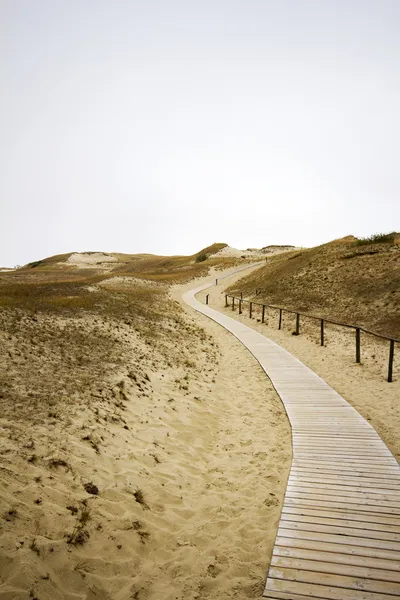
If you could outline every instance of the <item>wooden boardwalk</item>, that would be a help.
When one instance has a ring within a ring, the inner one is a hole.
[[[292,427],[293,459],[277,535],[263,597],[272,600],[393,600],[400,597],[400,467],[377,433],[367,421],[322,379],[288,352],[264,336],[243,324],[197,301],[194,294],[211,286],[207,284],[182,296],[184,301],[192,307],[222,325],[239,339],[255,357],[271,380],[285,407]]]

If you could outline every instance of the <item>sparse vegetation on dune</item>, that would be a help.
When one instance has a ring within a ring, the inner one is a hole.
[[[164,558],[167,564],[183,551],[177,543],[177,525],[185,532],[189,516],[192,490],[200,483],[196,496],[203,492],[202,477],[208,477],[195,462],[211,455],[209,447],[198,456],[196,450],[204,434],[202,418],[206,418],[206,430],[214,428],[212,395],[219,361],[219,348],[204,330],[186,318],[179,304],[169,297],[170,284],[206,273],[210,265],[222,268],[239,262],[231,259],[215,259],[207,248],[207,259],[198,265],[195,255],[190,258],[137,257],[131,271],[118,260],[110,273],[65,265],[69,255],[45,259],[15,272],[0,274],[0,401],[1,417],[0,440],[0,512],[3,516],[0,556],[0,564],[18,565],[21,589],[34,590],[35,597],[45,600],[63,598],[59,583],[71,593],[95,588],[102,597],[117,597],[122,585],[140,599],[149,585],[155,566],[151,563],[143,574],[144,549],[151,553],[168,545],[170,558]],[[183,475],[192,463],[196,472],[189,484]],[[14,583],[7,574],[3,576],[2,589]],[[167,565],[165,578],[172,582],[176,578]],[[169,506],[177,507],[172,520],[168,516]]]
[[[160,256],[148,254],[126,254],[116,253],[110,254],[98,252],[86,252],[76,256],[72,253],[57,255],[31,262],[15,271],[9,280],[15,281],[22,280],[26,282],[24,275],[35,273],[35,281],[51,280],[55,282],[63,280],[72,282],[91,279],[95,282],[98,275],[128,275],[151,280],[164,281],[168,283],[179,283],[206,274],[209,267],[226,268],[242,262],[240,258],[214,256],[222,249],[228,245],[223,243],[215,243],[190,256]],[[85,261],[70,262],[74,256],[91,258],[98,254],[98,260],[90,260],[85,267]],[[103,271],[106,265],[106,273]]]
[[[278,255],[270,258],[262,268],[242,279],[229,288],[228,292],[236,294],[242,291],[246,297],[252,297],[258,301],[347,323],[360,325],[387,336],[400,337],[400,316],[398,308],[400,300],[400,247],[395,234],[376,235],[361,242],[351,236],[317,247]]]
[[[367,237],[355,239],[357,240],[353,243],[358,246],[360,245],[381,244],[394,244],[397,237],[397,235],[400,239],[400,235],[395,232],[389,233],[377,233]]]

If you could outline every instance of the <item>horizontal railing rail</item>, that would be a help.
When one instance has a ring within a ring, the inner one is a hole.
[[[265,309],[268,308],[279,311],[278,329],[280,330],[282,326],[282,316],[284,312],[296,315],[295,329],[294,334],[299,336],[300,332],[300,316],[310,319],[315,320],[320,322],[320,345],[324,347],[325,331],[325,323],[356,330],[356,362],[361,363],[361,332],[389,341],[389,349],[388,372],[387,381],[392,383],[393,379],[394,347],[396,343],[400,343],[400,339],[387,336],[372,331],[362,326],[339,322],[334,320],[286,308],[259,302],[243,299],[243,292],[239,297],[225,293],[225,306],[229,307],[228,298],[232,298],[232,310],[235,310],[235,300],[238,302],[239,314],[242,314],[242,306],[245,302],[249,304],[249,315],[252,319],[253,310],[253,306],[260,306],[262,310],[261,322],[265,323]]]

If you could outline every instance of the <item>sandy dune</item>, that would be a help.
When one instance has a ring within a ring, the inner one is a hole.
[[[254,258],[255,260],[260,259],[264,259],[268,256],[284,253],[283,252],[293,251],[297,248],[293,246],[269,246],[261,249],[257,249],[253,248],[244,250],[237,249],[230,246],[226,246],[213,255],[217,257]]]
[[[67,260],[65,261],[67,265],[73,265],[80,268],[112,268],[112,263],[118,262],[117,258],[111,254],[100,252],[89,252],[85,253],[75,253],[71,254]]]
[[[1,371],[8,374],[6,392],[29,380],[32,386],[26,405],[7,403],[1,419],[0,562],[0,598],[6,600],[177,600],[234,598],[238,600],[261,597],[285,489],[291,454],[289,426],[278,397],[253,357],[236,339],[212,322],[176,304],[165,322],[158,323],[165,349],[137,334],[130,324],[83,317],[77,323],[62,319],[50,323],[40,316],[32,323],[43,336],[39,341],[15,322],[13,335],[5,336],[0,332],[2,347],[8,349],[1,359]],[[94,366],[83,352],[85,339],[91,343],[84,352],[97,352],[102,333],[112,338],[108,372],[90,378]],[[56,340],[72,327],[83,353],[67,361]],[[52,409],[36,390],[53,381],[69,391]],[[77,388],[71,378],[83,371]],[[173,290],[178,299],[182,288]]]
[[[199,280],[171,290],[175,303],[169,303],[167,314],[144,336],[129,322],[101,318],[57,319],[50,323],[44,316],[15,318],[8,335],[1,331],[0,383],[5,383],[1,421],[0,506],[0,598],[6,600],[136,600],[255,599],[261,596],[280,513],[291,457],[290,429],[280,401],[258,363],[236,339],[218,325],[181,304],[182,293],[203,283]],[[257,312],[251,322],[244,312],[241,319],[284,346],[312,368],[369,419],[393,452],[399,454],[399,380],[390,385],[384,381],[381,361],[386,349],[362,346],[363,365],[357,367],[352,358],[354,340],[340,338],[333,329],[326,332],[327,347],[320,349],[313,331],[302,325],[307,336],[292,337],[290,320],[284,322],[285,331],[277,332],[274,314],[267,314],[269,326],[260,324]],[[208,290],[211,305],[224,310],[224,288],[243,276],[242,272],[222,280],[220,271],[210,273],[209,281],[218,276],[221,284]],[[134,278],[123,277],[101,286],[101,293],[138,285]],[[9,392],[17,393],[29,381],[28,402],[7,400]],[[106,371],[96,370],[96,355],[106,356]],[[64,394],[56,403],[51,388]]]

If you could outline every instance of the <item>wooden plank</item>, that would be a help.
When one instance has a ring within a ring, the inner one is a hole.
[[[326,426],[325,425],[330,424],[337,427],[354,429],[355,428],[363,430],[365,426],[361,416],[352,416],[343,412],[332,414],[324,414],[322,410],[321,412],[318,410],[308,414],[301,408],[293,409],[288,408],[288,411],[292,414],[293,418],[294,424],[303,425],[307,428],[309,426],[311,417],[313,420],[313,424]]]
[[[275,546],[283,547],[308,549],[311,550],[331,552],[333,553],[338,552],[344,554],[363,556],[374,558],[388,559],[396,562],[400,562],[400,551],[383,548],[372,547],[364,545],[362,538],[359,545],[349,544],[347,538],[345,542],[343,539],[333,542],[319,539],[295,538],[290,538],[283,536],[277,536]]]
[[[361,488],[355,489],[353,490],[348,487],[345,488],[339,485],[335,486],[323,486],[316,484],[310,485],[289,483],[287,487],[287,492],[299,494],[328,495],[331,497],[336,496],[345,496],[346,498],[353,497],[358,499],[358,501],[365,499],[371,500],[375,500],[379,503],[380,499],[391,502],[393,501],[395,506],[400,505],[398,501],[400,497],[398,493],[391,494],[386,491],[376,489],[374,493],[369,490]]]
[[[388,477],[384,488],[383,479],[387,474],[372,473],[364,472],[342,472],[332,469],[294,470],[292,469],[290,477],[295,479],[299,482],[310,480],[325,482],[329,483],[335,481],[337,482],[342,479],[344,491],[347,487],[352,485],[359,486],[373,486],[382,485],[382,491],[389,490],[391,494],[397,492],[399,488],[400,479],[393,479]]]
[[[374,530],[378,532],[391,532],[400,536],[400,528],[399,524],[392,524],[376,523],[369,521],[368,517],[364,517],[364,520],[356,520],[346,519],[344,514],[341,518],[335,517],[322,517],[305,515],[287,514],[282,514],[280,524],[287,527],[291,527],[289,522],[327,525],[369,530]]]
[[[295,557],[280,556],[274,555],[271,561],[271,566],[274,567],[295,570],[302,570],[338,575],[343,575],[351,577],[367,579],[372,579],[385,582],[400,583],[400,571],[381,569],[374,566],[356,565],[345,563],[340,564],[329,561],[322,561],[321,558],[308,559]]]
[[[316,415],[313,417],[309,416],[300,418],[301,417],[291,414],[292,418],[291,420],[294,429],[296,428],[300,428],[309,424],[311,418],[313,419],[313,423],[316,427],[321,426],[322,428],[329,427],[337,428],[343,430],[343,429],[356,430],[360,431],[362,428],[360,421],[357,419],[352,419],[344,417],[345,416],[339,417],[330,416],[322,417],[316,417]]]
[[[355,456],[350,452],[343,451],[343,453],[321,453],[317,451],[301,451],[294,447],[294,457],[297,463],[301,462],[305,464],[312,463],[316,461],[326,461],[336,463],[342,463],[345,461],[351,464],[354,463],[370,463],[373,467],[381,465],[389,467],[393,469],[398,469],[398,465],[394,457],[382,455],[383,456],[365,456],[362,454],[356,454]]]
[[[335,585],[323,584],[324,585],[289,580],[285,581],[276,578],[268,577],[266,586],[263,596],[268,598],[287,600],[306,600],[323,598],[323,600],[395,600],[391,598],[385,593],[380,593],[363,590],[339,588]],[[283,592],[287,595],[278,595]]]
[[[295,448],[294,453],[294,459],[297,466],[300,462],[305,465],[310,464],[323,466],[326,464],[334,464],[338,466],[343,465],[350,466],[371,467],[371,469],[392,469],[395,473],[397,470],[397,466],[395,460],[388,457],[373,457],[348,454],[331,454],[305,453],[297,452]]]
[[[400,481],[398,482],[381,478],[376,479],[364,477],[360,482],[359,478],[344,477],[340,475],[330,475],[322,474],[318,476],[314,474],[300,475],[291,474],[288,479],[288,483],[307,484],[339,485],[345,489],[348,487],[354,487],[367,490],[374,489],[379,489],[383,491],[387,490],[391,493],[400,493]]]
[[[345,434],[339,435],[338,433],[328,432],[321,433],[311,432],[300,434],[292,431],[292,438],[294,442],[312,443],[322,443],[325,441],[329,443],[334,443],[335,441],[340,444],[340,442],[346,443],[357,442],[367,444],[377,444],[378,442],[382,443],[379,437],[361,434],[360,432],[352,432],[352,434]]]
[[[292,435],[294,441],[320,443],[324,441],[334,444],[334,443],[338,444],[339,442],[337,437],[331,431],[322,433],[314,431],[306,433],[297,433],[293,430]],[[379,443],[383,445],[382,441],[375,431],[371,433],[364,431],[358,431],[357,435],[357,439],[363,440],[367,443]],[[344,442],[350,443],[354,441],[353,435],[343,434],[340,439]]]
[[[330,525],[306,522],[298,521],[296,522],[292,521],[280,520],[280,528],[290,528],[291,530],[332,534],[337,534],[343,536],[344,540],[348,536],[364,537],[373,540],[384,540],[400,542],[400,534],[395,532],[381,531],[365,528],[364,529],[347,526]]]
[[[305,437],[299,438],[292,437],[292,441],[294,446],[297,444],[313,444],[317,445],[324,444],[332,444],[332,438],[325,437],[313,438],[311,440],[309,436]],[[380,445],[374,440],[369,440],[362,437],[351,436],[351,440],[356,444],[364,447],[369,445],[372,449]],[[350,438],[336,436],[336,441],[340,446],[341,442],[344,445],[349,442]]]
[[[378,444],[354,442],[353,444],[337,444],[337,445],[325,443],[318,444],[307,442],[299,442],[293,441],[293,447],[296,451],[303,452],[307,452],[338,453],[342,453],[344,451],[354,453],[365,453],[375,455],[373,454],[390,457],[391,459],[392,455],[389,450],[385,450]]]
[[[368,439],[365,433],[361,431],[359,427],[346,427],[336,427],[333,425],[326,424],[326,426],[317,427],[316,424],[314,429],[302,429],[293,425],[292,429],[293,433],[307,435],[311,432],[319,432],[322,436],[335,435],[339,437],[351,437],[361,439]]]
[[[378,445],[378,441],[375,438],[358,435],[354,432],[350,435],[340,435],[337,433],[330,435],[323,435],[321,434],[317,437],[310,437],[310,435],[305,435],[299,436],[293,433],[292,438],[294,444],[299,443],[314,443],[317,445],[325,442],[333,444],[334,438],[339,445],[342,441],[344,445],[345,444],[350,442],[358,443],[364,445],[374,444]]]
[[[368,435],[372,429],[360,420],[355,420],[345,421],[344,419],[330,418],[323,419],[322,417],[318,418],[318,414],[316,411],[313,417],[310,416],[302,420],[298,417],[297,424],[293,423],[293,432],[301,434],[313,432],[314,433],[318,432],[332,435],[334,430],[340,431],[343,433],[355,432],[364,435]],[[331,425],[331,429],[327,428]]]
[[[363,429],[368,428],[365,424],[362,417],[355,412],[351,413],[346,412],[344,409],[338,410],[331,409],[324,411],[329,414],[325,414],[323,410],[319,411],[318,409],[309,413],[305,412],[303,407],[293,408],[288,407],[289,412],[293,414],[295,420],[307,427],[310,425],[309,419],[313,417],[313,423],[325,423],[331,420],[335,425],[342,426],[356,426]]]
[[[292,498],[285,498],[285,506],[302,506],[306,507],[309,506],[313,507],[330,508],[334,509],[337,508],[342,508],[355,510],[355,509],[361,512],[367,511],[368,512],[376,512],[378,513],[399,515],[398,509],[392,507],[388,507],[369,505],[351,503],[347,502],[315,500],[314,499]]]
[[[357,473],[360,473],[363,477],[376,479],[376,478],[392,480],[396,483],[400,483],[400,476],[394,467],[386,466],[382,464],[372,463],[350,462],[344,458],[341,464],[335,462],[305,459],[302,461],[294,457],[290,475],[296,475],[300,473],[307,475],[314,475],[317,470],[320,474],[325,471],[327,475],[332,471],[337,472],[344,477],[351,478]]]
[[[339,447],[335,447],[331,445],[324,444],[320,446],[303,445],[293,442],[293,448],[300,453],[320,454],[325,455],[325,454],[332,455],[341,455],[344,453],[372,456],[373,457],[383,457],[384,459],[395,460],[392,454],[387,449],[379,449],[378,445],[375,447],[369,444],[360,443],[356,446],[350,447],[344,444]]]
[[[293,529],[279,527],[278,531],[278,535],[280,538],[284,537],[298,539],[302,539],[335,543],[344,543],[348,545],[353,545],[369,547],[400,552],[400,542],[385,540],[378,540],[360,537],[358,536],[346,536],[345,539],[342,535],[317,532],[300,531]]]
[[[288,486],[291,489],[297,489],[303,491],[322,490],[326,493],[333,494],[337,494],[337,492],[341,492],[341,494],[357,495],[366,493],[375,495],[384,495],[398,500],[400,498],[399,493],[399,489],[387,489],[376,487],[372,487],[364,485],[355,485],[354,480],[353,481],[353,485],[343,485],[341,481],[336,483],[330,482],[312,482],[312,483],[302,480],[292,481],[294,480],[289,478],[288,482]]]
[[[356,433],[364,435],[368,435],[370,429],[364,422],[357,420],[349,420],[347,421],[343,418],[318,418],[316,413],[313,418],[310,416],[302,420],[294,417],[294,421],[298,422],[293,424],[293,431],[296,433],[314,433],[316,432],[333,434],[335,430],[344,433]]]
[[[293,449],[296,459],[303,458],[313,458],[317,457],[322,459],[333,458],[339,458],[340,461],[349,457],[349,460],[356,459],[370,460],[374,462],[378,459],[382,462],[383,461],[396,466],[396,461],[393,456],[388,453],[380,452],[378,450],[374,451],[374,449],[367,449],[361,446],[357,449],[351,449],[343,447],[343,448],[335,450],[328,448],[306,448],[304,447],[300,448],[294,444]]]
[[[263,594],[264,600],[321,600],[326,600],[326,599],[314,596],[310,597],[309,595],[306,596],[297,594],[293,595],[294,594],[289,594],[276,591],[267,591],[265,590]],[[275,596],[271,596],[272,592]]]
[[[383,497],[373,498],[371,500],[369,493],[362,497],[354,497],[344,493],[338,496],[334,496],[330,494],[314,492],[310,493],[293,490],[288,488],[286,492],[285,499],[296,498],[314,500],[318,502],[321,500],[323,501],[344,502],[350,504],[358,504],[361,502],[366,506],[370,506],[370,505],[396,509],[400,516],[400,503],[395,501],[387,500]]]
[[[320,550],[275,546],[273,556],[283,556],[313,560],[319,560],[327,562],[374,568],[394,571],[400,575],[400,562],[396,560],[383,559],[375,557],[371,557],[340,553],[328,552]]]
[[[299,445],[294,442],[293,449],[299,454],[309,454],[313,455],[317,454],[321,456],[347,455],[352,455],[372,457],[382,457],[391,460],[394,458],[389,451],[380,450],[378,446],[374,448],[369,445],[363,445],[359,444],[353,447],[346,446],[344,445],[338,448],[331,447],[325,444],[318,447]]]
[[[295,406],[286,401],[287,410],[294,419],[308,427],[310,423],[309,419],[313,418],[313,422],[320,423],[325,421],[329,418],[333,419],[336,424],[339,425],[355,424],[365,431],[369,430],[361,416],[353,412],[349,412],[350,408],[342,407],[330,406],[323,403],[316,403],[312,410],[308,411],[305,410],[304,406]]]
[[[327,458],[298,457],[296,452],[294,449],[292,470],[301,469],[303,470],[318,467],[319,469],[324,468],[351,470],[357,471],[358,470],[364,471],[369,468],[370,472],[385,472],[390,473],[393,479],[400,479],[400,472],[395,464],[388,460],[384,463],[375,461],[365,461],[356,457],[348,457],[344,456],[340,458],[336,457],[335,458],[325,457]]]
[[[309,454],[313,455],[317,454],[321,456],[330,455],[353,455],[371,457],[381,457],[392,461],[394,458],[389,452],[381,451],[377,448],[360,444],[354,447],[343,446],[339,449],[335,449],[326,445],[320,447],[304,446],[300,446],[295,443],[293,445],[294,453],[305,454]]]
[[[359,521],[364,522],[367,518],[369,523],[384,524],[400,527],[400,518],[393,515],[384,515],[377,513],[365,512],[361,513],[351,509],[346,510],[340,509],[328,509],[308,507],[297,507],[284,505],[282,509],[282,518],[286,518],[286,515],[292,515],[316,517],[322,517],[336,519],[345,519],[353,521]]]
[[[307,595],[307,596],[296,594],[290,594],[277,591],[270,591],[264,590],[263,596],[262,596],[264,600],[326,600],[326,598],[321,598],[316,596],[312,596]],[[274,594],[273,596],[269,594]]]
[[[303,461],[299,461],[294,457],[290,473],[298,471],[300,472],[309,471],[316,468],[320,470],[330,468],[328,469],[342,472],[343,469],[343,476],[353,476],[349,472],[357,473],[357,471],[366,471],[366,468],[358,469],[353,467],[345,464],[344,460],[338,470],[337,464],[330,466],[325,463],[318,465],[315,461],[311,461],[310,464],[304,465]],[[395,468],[391,468],[391,471],[389,475],[385,473],[383,476],[379,470],[376,476],[375,469],[371,467],[367,473],[373,474],[373,478],[380,477],[385,479],[389,477],[391,479],[400,482],[400,471],[396,470]]]
[[[269,573],[269,578],[282,579],[289,581],[307,583],[311,584],[336,587],[337,588],[345,588],[360,591],[358,590],[373,592],[381,594],[390,594],[400,597],[400,584],[395,582],[380,581],[373,579],[364,578],[355,576],[335,575],[304,570],[279,567],[271,567]]]
[[[306,468],[301,466],[292,466],[290,473],[292,474],[301,476],[303,474],[310,475],[315,474],[320,476],[322,474],[333,475],[338,474],[345,477],[360,477],[362,481],[364,478],[373,479],[379,479],[383,477],[388,481],[398,483],[400,482],[400,475],[397,475],[396,472],[389,474],[376,473],[373,471],[364,471],[343,468],[342,469],[334,468],[315,467],[309,466]]]
[[[316,429],[305,432],[297,432],[294,427],[292,430],[292,437],[295,442],[311,442],[320,443],[325,440],[333,445],[335,441],[338,443],[338,435],[340,435],[340,440],[350,443],[356,440],[364,441],[366,443],[379,443],[383,444],[382,440],[377,435],[375,431],[373,436],[359,427],[351,427],[351,432],[344,432],[332,431],[339,429],[332,424],[333,429],[327,430],[329,423],[325,423],[322,431],[317,431]],[[314,419],[310,415],[309,420]],[[333,420],[333,417],[329,417],[329,420]],[[290,411],[287,412],[290,416]]]
[[[328,453],[339,453],[346,451],[360,453],[365,451],[368,455],[376,452],[383,456],[388,457],[390,460],[394,456],[388,451],[379,450],[379,445],[373,446],[373,445],[363,441],[356,443],[352,446],[344,444],[341,445],[340,448],[336,448],[332,445],[324,443],[320,445],[312,445],[302,441],[302,445],[295,441],[292,441],[292,446],[295,451],[304,452],[310,452],[319,453],[320,451]]]
[[[349,472],[377,473],[381,476],[385,473],[392,476],[397,479],[399,478],[398,469],[392,467],[388,467],[376,465],[371,465],[368,470],[368,465],[346,462],[330,462],[318,463],[317,461],[301,460],[297,460],[296,457],[293,461],[293,468],[328,470],[341,470]]]

